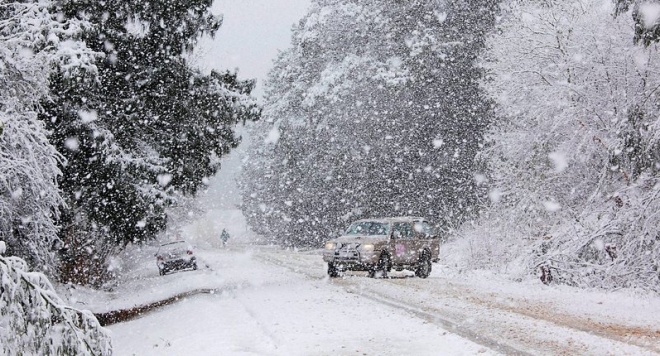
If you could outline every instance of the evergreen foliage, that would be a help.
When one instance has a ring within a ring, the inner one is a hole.
[[[114,246],[151,239],[166,226],[165,208],[176,203],[176,196],[195,194],[206,179],[219,170],[219,158],[239,143],[233,129],[238,122],[255,119],[260,114],[256,104],[249,96],[254,83],[238,81],[236,74],[213,72],[206,76],[191,66],[186,57],[201,36],[214,34],[220,25],[220,19],[209,13],[210,0],[182,1],[151,0],[127,2],[116,1],[62,1],[57,8],[67,18],[86,18],[92,25],[83,32],[82,38],[89,47],[105,55],[97,64],[98,71],[71,76],[59,71],[51,77],[51,99],[44,104],[46,112],[41,116],[52,134],[51,141],[65,158],[59,182],[67,204],[62,210],[60,236],[66,245],[63,250],[65,278],[81,283],[101,283],[90,279],[88,273],[97,268],[89,266],[88,261],[102,261]]]
[[[480,194],[473,177],[480,170],[474,156],[483,143],[482,136],[491,118],[490,105],[477,84],[482,72],[475,64],[487,30],[492,26],[496,1],[400,2],[315,0],[308,14],[293,31],[292,48],[280,54],[269,77],[264,115],[266,120],[255,129],[256,139],[246,163],[243,185],[245,214],[253,229],[290,245],[318,245],[330,235],[345,228],[349,220],[371,216],[424,215],[444,227],[454,226],[469,216]]]

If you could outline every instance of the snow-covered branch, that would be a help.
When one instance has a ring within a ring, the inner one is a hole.
[[[660,65],[656,46],[643,47],[633,44],[634,24],[629,16],[613,17],[614,5],[597,0],[564,1],[554,0],[543,6],[530,2],[509,1],[503,7],[503,16],[497,32],[489,37],[487,52],[482,62],[490,77],[483,86],[496,102],[501,119],[492,127],[487,148],[480,153],[491,170],[492,205],[486,214],[463,232],[478,250],[490,250],[493,254],[478,254],[456,263],[534,273],[537,266],[556,270],[556,280],[575,285],[611,288],[626,286],[660,290],[660,282],[657,277],[659,244],[658,213],[658,142],[659,109],[656,102]],[[466,243],[456,243],[466,252]]]
[[[0,240],[0,312],[0,350],[6,355],[38,354],[43,355],[112,355],[110,333],[100,326],[94,315],[88,311],[82,311],[66,306],[56,293],[45,275],[35,272],[29,272],[26,262],[19,258],[3,256],[6,244]]]
[[[58,166],[62,161],[62,157],[49,142],[44,124],[37,117],[41,109],[40,103],[48,94],[48,79],[54,66],[58,64],[70,71],[75,70],[95,71],[93,63],[96,54],[75,40],[84,24],[77,20],[65,21],[59,19],[58,15],[50,12],[51,2],[47,1],[4,2],[0,14],[0,83],[2,87],[0,94],[0,124],[3,128],[0,137],[0,236],[7,242],[12,253],[25,257],[35,266],[41,266],[50,273],[54,264],[52,250],[56,237],[56,227],[53,221],[57,216],[57,207],[64,203],[55,182],[61,172]]]

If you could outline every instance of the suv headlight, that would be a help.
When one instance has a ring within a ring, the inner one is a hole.
[[[374,245],[372,244],[364,244],[360,246],[360,249],[364,251],[373,251],[374,249]]]
[[[327,242],[325,245],[325,249],[330,250],[334,250],[336,246],[336,243],[334,242]]]

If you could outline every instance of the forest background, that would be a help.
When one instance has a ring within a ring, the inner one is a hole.
[[[4,241],[2,253],[20,258],[4,264],[3,274],[34,268],[59,281],[101,287],[114,276],[108,260],[128,244],[154,240],[176,221],[176,207],[189,207],[220,168],[220,159],[240,144],[235,125],[248,123],[251,139],[240,179],[242,210],[252,229],[272,242],[287,246],[317,246],[343,229],[350,220],[371,216],[418,215],[430,218],[450,241],[445,247],[446,263],[460,270],[487,269],[523,278],[540,274],[545,281],[583,287],[660,289],[659,179],[658,52],[660,4],[654,1],[607,0],[429,1],[386,3],[370,0],[313,0],[307,14],[292,29],[292,47],[280,53],[264,86],[265,96],[261,105],[251,94],[256,82],[239,79],[236,72],[202,71],[190,62],[199,39],[216,34],[223,19],[210,13],[211,0],[176,2],[160,0],[116,1],[24,1],[0,3],[0,240]]]

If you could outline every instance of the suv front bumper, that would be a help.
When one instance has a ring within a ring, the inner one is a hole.
[[[345,250],[336,250],[332,251],[325,251],[323,254],[323,259],[325,262],[333,264],[343,270],[367,270],[378,262],[379,253],[375,251]]]

